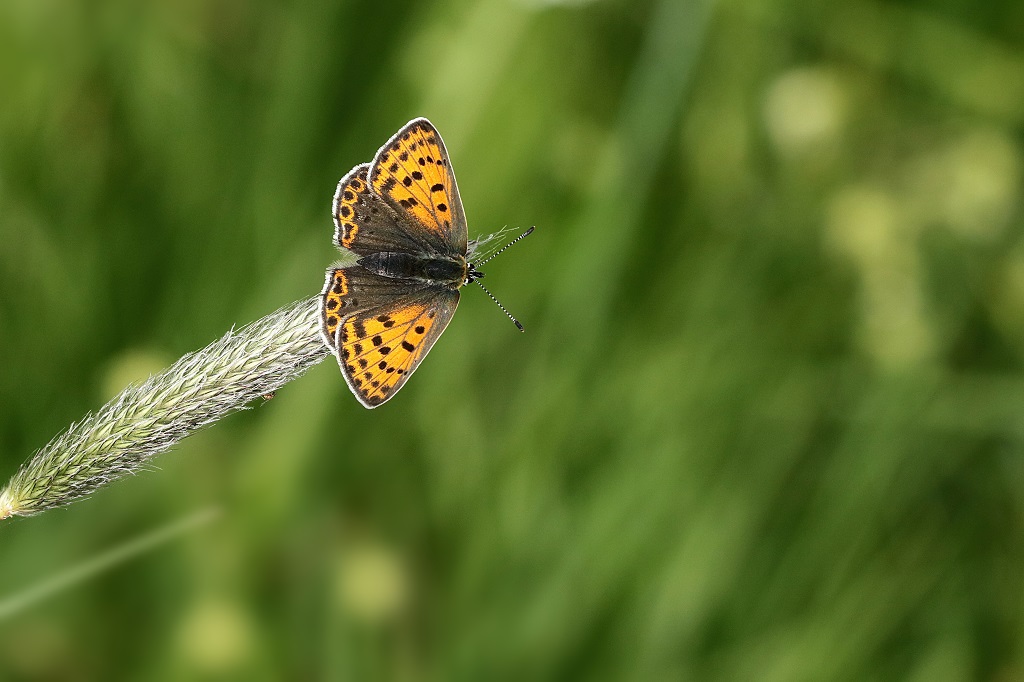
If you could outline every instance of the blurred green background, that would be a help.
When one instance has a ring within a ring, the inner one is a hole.
[[[123,387],[237,326],[318,291],[334,254],[329,206],[337,180],[413,116],[428,116],[445,136],[474,235],[538,224],[537,233],[487,268],[489,286],[528,328],[522,336],[479,291],[468,290],[453,324],[401,396],[372,413],[358,406],[330,358],[266,403],[193,436],[147,471],[68,508],[0,524],[0,600],[193,512],[217,506],[222,517],[0,620],[0,680],[474,680],[489,679],[1024,680],[1024,148],[1024,4],[1013,0],[918,1],[456,0],[387,3],[244,0],[4,0],[0,13],[0,472],[7,477],[38,447]]]

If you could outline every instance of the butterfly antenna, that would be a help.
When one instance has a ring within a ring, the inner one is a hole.
[[[531,226],[528,230],[497,251],[478,263],[472,264],[476,267],[479,267],[491,260],[518,242],[531,234],[534,230],[536,226]]]
[[[523,326],[494,296],[488,289],[481,284],[479,280],[474,280],[495,304],[504,312],[520,331],[524,332],[525,330]]]

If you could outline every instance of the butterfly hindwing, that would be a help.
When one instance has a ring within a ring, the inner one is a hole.
[[[459,292],[435,284],[424,288],[398,292],[384,303],[362,309],[342,319],[336,329],[333,348],[349,387],[365,407],[374,408],[390,399],[406,382],[452,319],[459,300]]]
[[[383,251],[434,253],[444,253],[447,246],[440,235],[424,230],[408,218],[400,214],[371,189],[367,179],[370,164],[362,164],[352,169],[339,183],[334,197],[333,210],[335,225],[334,241],[337,246],[347,249],[361,256]]]
[[[337,330],[343,319],[356,313],[380,306],[384,302],[393,300],[397,297],[411,295],[420,295],[431,286],[424,282],[414,282],[389,278],[372,273],[357,264],[346,267],[336,267],[328,268],[324,287],[321,296],[320,312],[321,336],[331,349],[335,349],[335,341]]]
[[[449,248],[441,253],[466,255],[468,231],[463,207],[449,157],[440,135],[428,120],[421,118],[410,122],[391,138],[378,152],[369,170],[370,182],[374,192],[384,199],[396,212],[414,222],[426,232],[441,240]]]

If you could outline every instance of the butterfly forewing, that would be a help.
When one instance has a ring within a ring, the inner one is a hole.
[[[387,401],[402,387],[452,319],[459,300],[459,292],[440,286],[432,286],[418,292],[398,296],[393,300],[374,307],[367,308],[344,318],[336,330],[334,348],[344,376],[351,390],[366,407],[375,407]]]
[[[370,164],[362,164],[352,169],[339,183],[334,199],[333,212],[335,223],[335,244],[362,256],[381,251],[393,251],[415,253],[444,253],[447,248],[441,235],[425,231],[421,226],[400,214],[371,189],[367,179]]]
[[[443,142],[433,125],[425,119],[415,119],[405,126],[384,146],[379,150],[370,168],[369,176],[374,192],[379,195],[398,213],[417,223],[427,232],[438,237],[446,249],[439,253],[465,255],[467,248],[467,225],[453,170]]]

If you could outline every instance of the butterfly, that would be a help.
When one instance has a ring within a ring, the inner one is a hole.
[[[459,289],[483,277],[469,259],[470,247],[466,217],[447,150],[437,129],[423,117],[406,123],[376,154],[371,163],[358,165],[341,179],[333,200],[334,245],[357,256],[355,264],[328,268],[320,306],[321,335],[337,359],[350,390],[366,408],[375,408],[394,396],[417,368],[452,319],[460,298]],[[521,330],[523,326],[498,303]],[[532,228],[504,248],[532,232]]]

